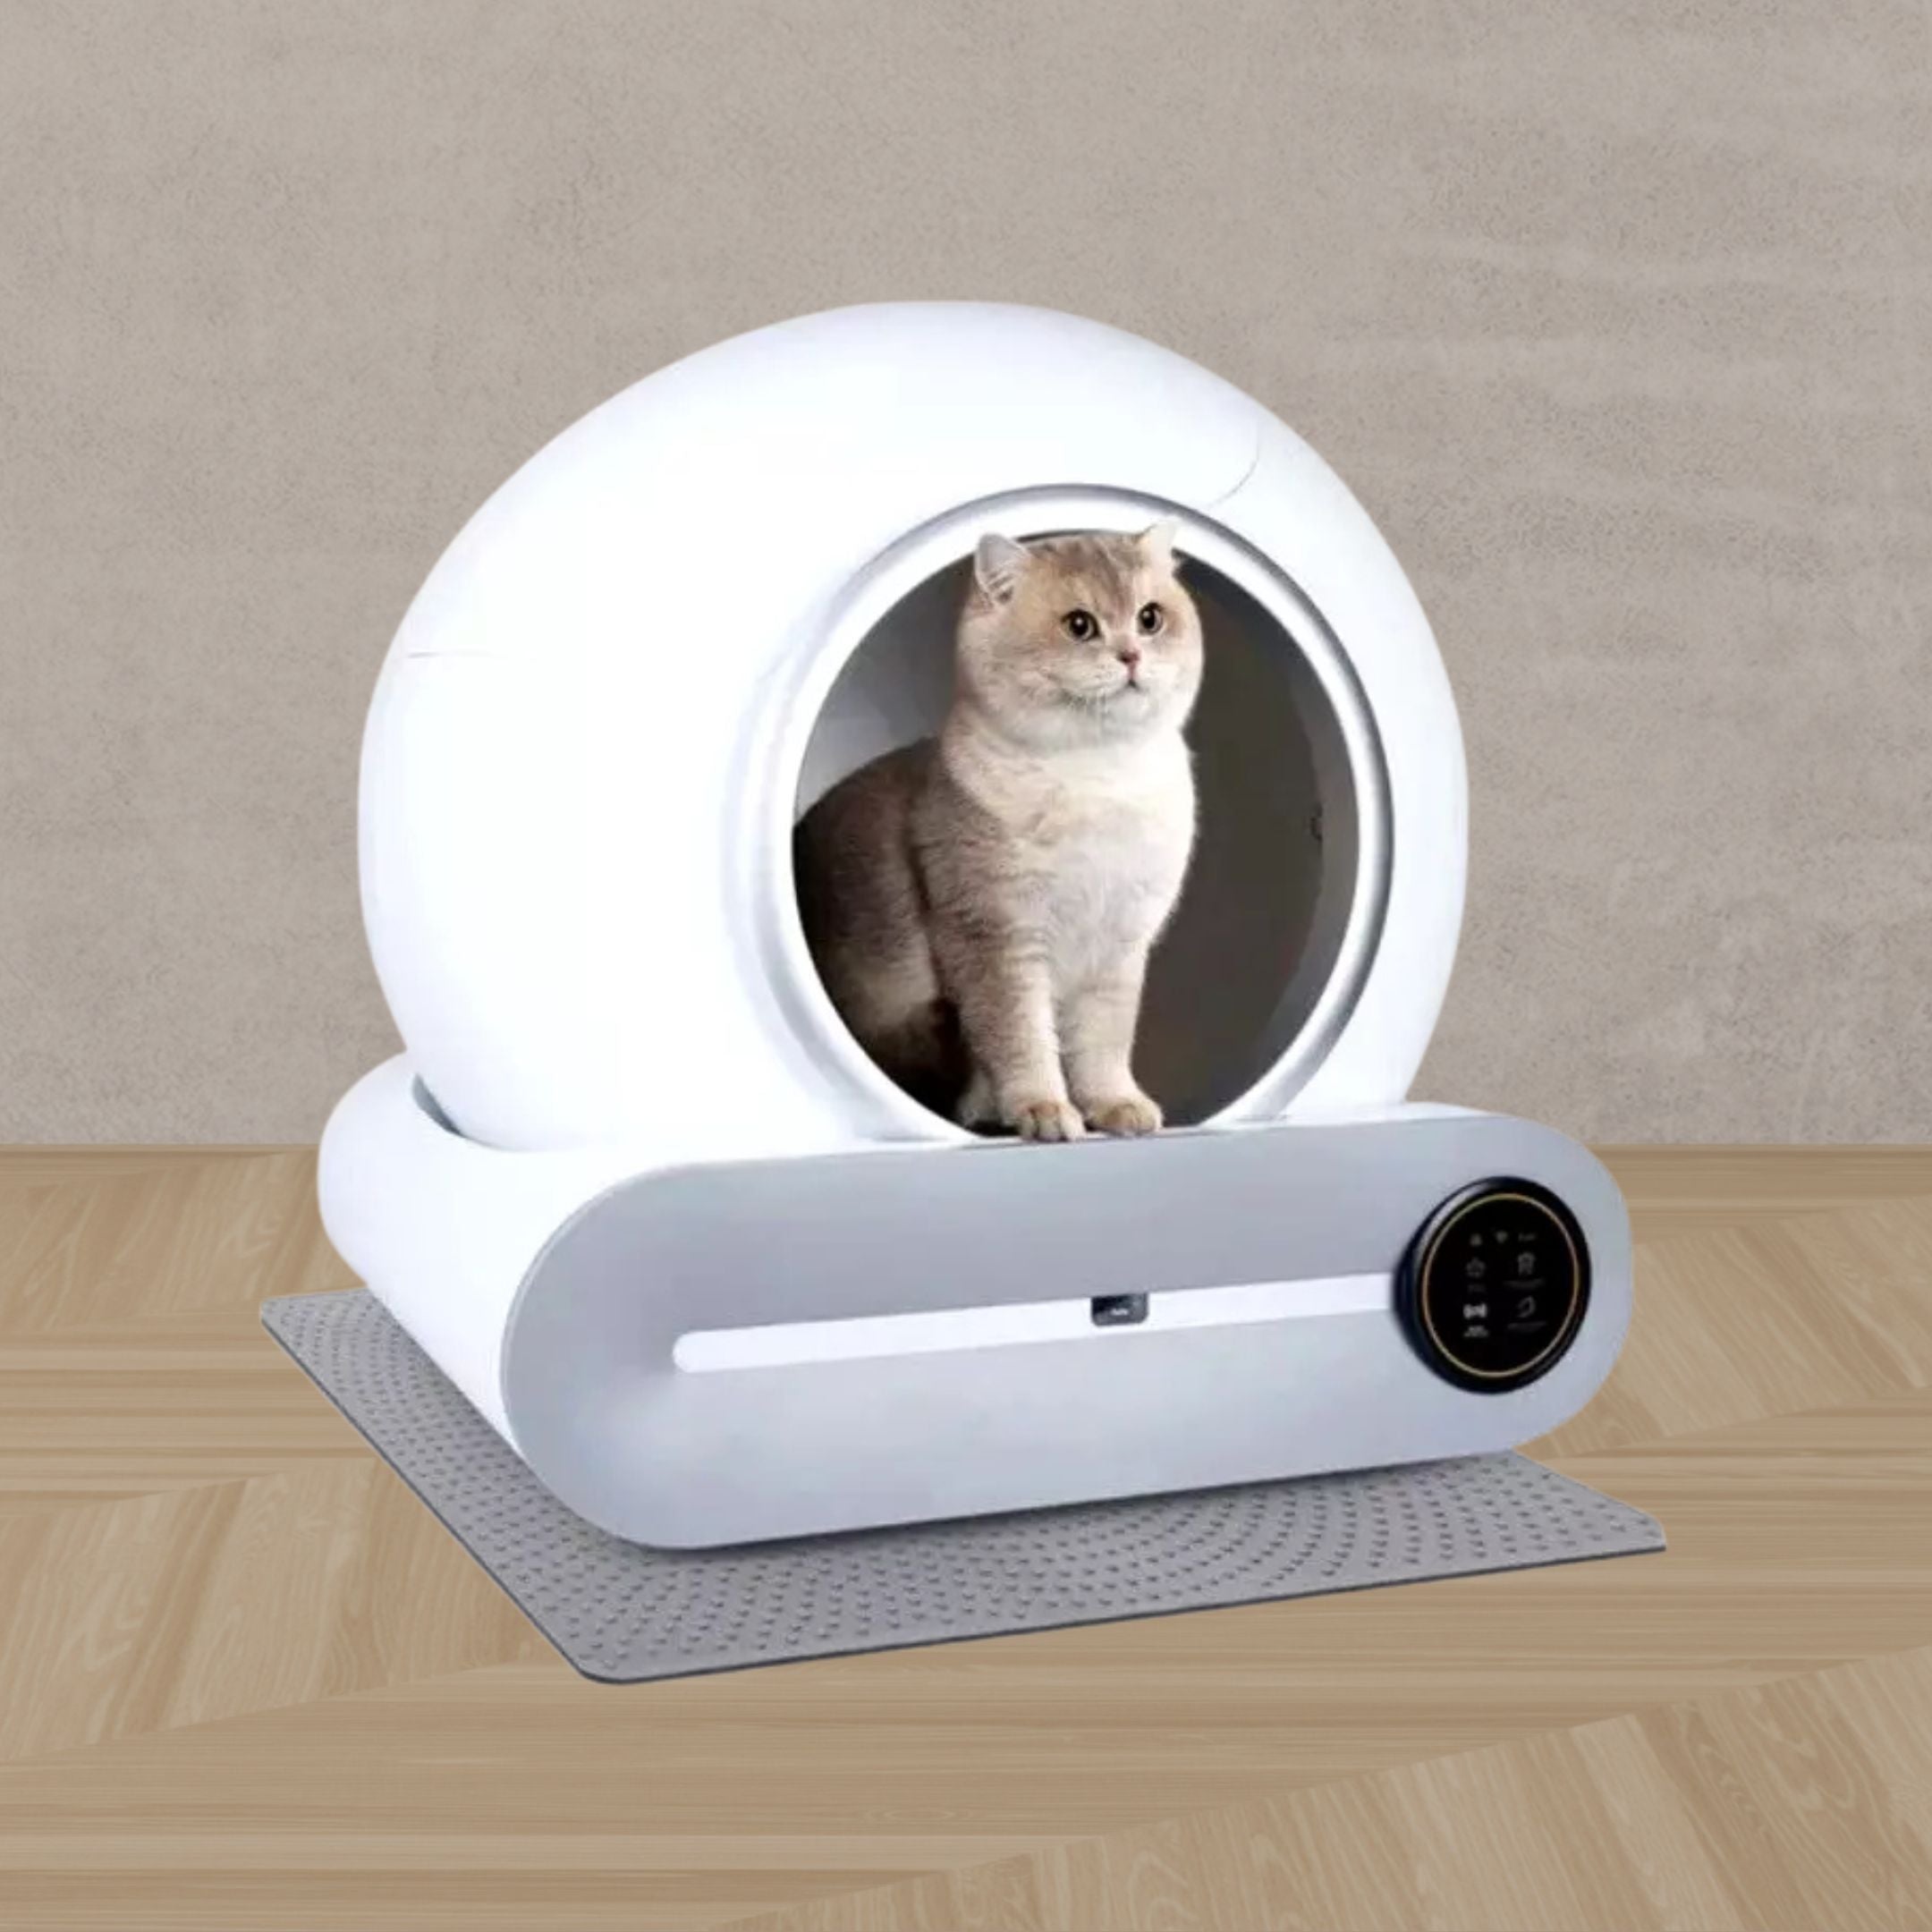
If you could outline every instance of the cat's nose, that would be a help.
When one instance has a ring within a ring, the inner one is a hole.
[[[1138,667],[1143,658],[1140,648],[1131,644],[1119,646],[1116,654],[1120,662],[1131,671]]]

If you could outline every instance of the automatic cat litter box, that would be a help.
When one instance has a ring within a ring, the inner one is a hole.
[[[615,1538],[682,1550],[1189,1492],[1503,1452],[1572,1417],[1611,1370],[1631,1314],[1629,1224],[1612,1178],[1580,1145],[1532,1123],[1404,1100],[1445,992],[1462,911],[1466,847],[1464,755],[1451,693],[1423,611],[1368,516],[1314,452],[1253,401],[1183,359],[1102,325],[1021,307],[938,303],[852,308],[759,330],[684,360],[615,396],[544,448],[475,513],[410,606],[381,674],[364,738],[360,821],[364,911],[376,969],[407,1050],[356,1085],[327,1123],[318,1186],[328,1234],[386,1310],[554,1498]],[[1184,896],[1153,963],[1136,1063],[1173,1123],[1156,1136],[1042,1146],[974,1136],[896,1088],[845,1029],[811,965],[792,871],[791,828],[825,788],[880,751],[933,732],[948,700],[952,618],[979,536],[1142,529],[1167,517],[1205,625],[1207,674],[1192,729],[1201,834]]]

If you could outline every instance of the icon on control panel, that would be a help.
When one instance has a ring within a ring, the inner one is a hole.
[[[1535,1314],[1538,1305],[1534,1295],[1525,1295],[1519,1298],[1516,1304],[1516,1312],[1519,1318],[1530,1317]]]
[[[1536,1258],[1532,1250],[1525,1249],[1519,1250],[1516,1259],[1516,1272],[1519,1276],[1529,1276],[1536,1271]]]

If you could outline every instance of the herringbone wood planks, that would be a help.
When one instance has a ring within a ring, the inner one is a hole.
[[[580,1682],[258,1328],[260,1298],[345,1283],[316,1224],[308,1153],[119,1149],[0,1156],[0,1925],[40,1928],[792,1927],[1141,1927],[1758,1928],[1932,1926],[1932,1153],[1909,1150],[1628,1150],[1613,1155],[1640,1235],[1638,1317],[1624,1359],[1597,1402],[1531,1453],[1660,1517],[1668,1554],[623,1690]]]

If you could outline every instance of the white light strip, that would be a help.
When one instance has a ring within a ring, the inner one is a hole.
[[[1120,1337],[1185,1328],[1243,1324],[1325,1315],[1385,1310],[1392,1305],[1392,1279],[1385,1273],[1152,1292],[1146,1321],[1128,1326],[1097,1326],[1087,1298],[693,1331],[677,1338],[673,1360],[679,1369],[704,1373],[1079,1339],[1103,1343]]]

